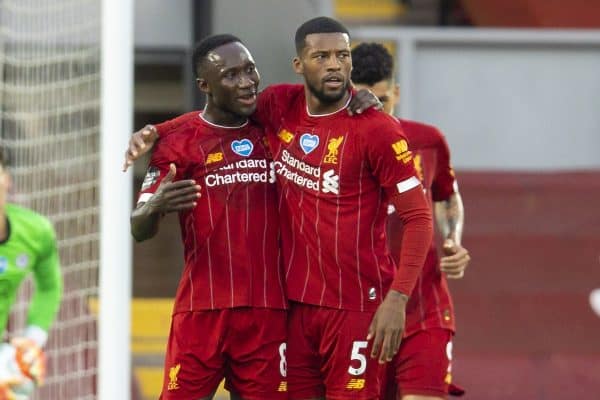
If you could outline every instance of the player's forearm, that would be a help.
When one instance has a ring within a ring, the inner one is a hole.
[[[444,239],[452,239],[456,245],[460,245],[462,237],[464,222],[464,209],[462,199],[459,193],[457,192],[452,194],[448,200],[439,202],[436,202],[434,207],[437,226]]]
[[[59,308],[62,295],[62,285],[58,284],[55,286],[36,290],[35,294],[29,307],[28,318],[28,326],[36,326],[46,331],[47,332],[54,321]]]
[[[153,210],[148,203],[145,203],[133,210],[130,220],[131,224],[131,232],[133,237],[139,242],[149,239],[155,236],[158,231],[161,215]]]
[[[430,247],[433,233],[432,219],[431,212],[426,199],[420,187],[418,187],[393,198],[391,200],[403,224],[403,228],[402,243],[399,258],[399,264],[391,289],[395,290],[406,295],[410,296],[423,267],[428,252]]]
[[[35,326],[47,332],[54,321],[57,313],[59,309],[63,292],[63,282],[57,248],[54,242],[48,254],[35,265],[34,270],[35,291],[28,309],[28,326]]]

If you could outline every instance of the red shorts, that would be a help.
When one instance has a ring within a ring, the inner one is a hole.
[[[408,337],[403,339],[398,353],[387,369],[382,399],[387,400],[401,399],[403,395],[413,395],[432,396],[446,398],[448,394],[448,389],[452,379],[451,370],[452,348],[452,331],[440,328],[421,330]]]
[[[318,398],[325,396],[329,400],[363,399],[378,399],[380,391],[380,375],[382,369],[376,360],[370,358],[371,345],[365,340],[374,312],[360,312],[334,309],[298,303],[291,303],[288,319],[288,347],[287,345],[289,400]]]
[[[224,377],[227,390],[242,396],[246,400],[287,399],[285,373],[286,310],[243,307],[228,309],[180,313],[173,315],[166,356],[163,387],[161,400],[190,400],[208,396],[215,391]]]

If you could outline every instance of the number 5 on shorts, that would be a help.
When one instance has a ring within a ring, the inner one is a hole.
[[[361,375],[365,372],[367,365],[367,357],[359,352],[363,349],[366,349],[368,345],[368,341],[354,341],[351,354],[351,360],[353,361],[357,360],[359,364],[358,368],[354,368],[351,363],[348,369],[348,373],[351,375]]]

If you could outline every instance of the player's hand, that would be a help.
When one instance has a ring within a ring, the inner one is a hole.
[[[134,133],[130,139],[128,147],[125,153],[125,160],[123,166],[123,170],[124,172],[142,155],[151,150],[155,142],[159,138],[158,133],[153,125],[146,125],[144,128]]]
[[[169,171],[158,187],[156,191],[148,201],[147,204],[151,211],[157,213],[167,213],[188,210],[193,208],[197,205],[197,200],[200,196],[200,191],[201,187],[193,180],[183,180],[172,182],[176,175],[176,166],[171,163]]]
[[[405,324],[405,310],[408,297],[398,291],[390,290],[383,301],[378,308],[370,325],[368,333],[367,340],[373,339],[371,358],[377,358],[381,364],[391,361],[399,349]]]
[[[16,361],[23,375],[30,379],[39,387],[44,382],[46,374],[46,358],[45,353],[42,348],[31,339],[22,337],[19,337],[12,339],[11,344],[16,348]]]
[[[9,382],[10,381],[0,382],[0,400],[27,400],[27,398],[23,396],[21,396],[14,392],[11,387],[13,383]]]
[[[31,375],[35,375],[41,384],[45,371],[45,357],[42,351],[36,343],[28,339],[14,339],[9,343],[0,343],[0,400],[28,400],[37,385]],[[33,371],[41,371],[39,374]]]
[[[349,115],[360,114],[364,111],[372,107],[378,110],[383,110],[383,105],[377,96],[374,95],[370,90],[366,89],[361,89],[354,95],[349,104],[347,109]]]
[[[452,239],[446,239],[443,244],[443,251],[445,255],[440,260],[440,270],[445,273],[448,279],[459,279],[463,277],[466,269],[468,266],[471,259],[468,250],[460,245],[455,244]]]

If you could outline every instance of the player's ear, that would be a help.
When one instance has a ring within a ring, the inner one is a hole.
[[[297,55],[292,61],[292,65],[295,72],[295,73],[300,75],[303,74],[303,65],[299,57]]]
[[[207,81],[205,79],[201,78],[197,78],[196,80],[196,84],[199,90],[203,92],[204,93],[209,94],[210,92],[209,86]]]

